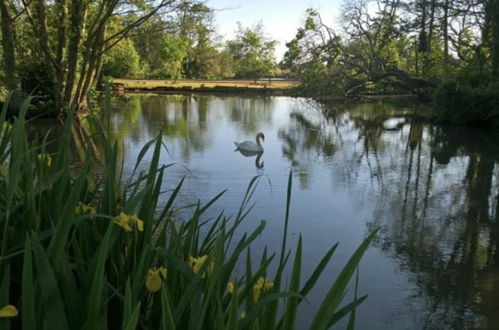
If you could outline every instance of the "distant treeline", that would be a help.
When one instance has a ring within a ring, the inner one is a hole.
[[[344,1],[339,21],[333,29],[332,22],[326,22],[319,11],[312,9],[306,11],[303,26],[298,29],[295,37],[286,44],[287,50],[283,60],[278,64],[274,54],[276,42],[265,35],[262,23],[252,27],[239,26],[232,40],[224,41],[214,28],[214,10],[201,0],[161,0],[149,2],[102,0],[39,0],[29,1],[0,0],[3,68],[1,95],[12,89],[22,96],[33,92],[41,96],[37,103],[64,112],[71,106],[84,110],[90,94],[103,77],[177,79],[224,79],[228,78],[255,79],[264,76],[284,76],[300,80],[300,91],[306,95],[346,97],[375,94],[415,94],[438,102],[438,117],[443,120],[484,123],[496,118],[499,94],[499,0],[362,0]]]

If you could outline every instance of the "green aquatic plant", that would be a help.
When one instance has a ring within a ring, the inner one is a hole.
[[[72,132],[75,122],[71,111],[66,118],[62,135],[57,139],[58,150],[49,154],[48,147],[52,142],[47,135],[41,139],[28,140],[25,117],[30,100],[25,101],[18,117],[10,124],[0,125],[0,302],[1,310],[0,329],[47,329],[296,329],[298,309],[329,263],[338,245],[333,244],[307,279],[302,278],[302,239],[300,235],[294,251],[289,250],[287,239],[293,175],[289,175],[281,250],[273,254],[267,249],[256,259],[251,251],[252,244],[265,228],[264,220],[251,232],[244,232],[239,228],[252,209],[251,200],[259,179],[255,177],[249,184],[238,211],[233,218],[222,213],[209,221],[205,212],[224,194],[219,194],[205,204],[197,203],[186,220],[176,219],[173,213],[184,179],[167,195],[162,188],[168,165],[160,164],[163,143],[161,134],[145,145],[139,154],[132,175],[124,180],[120,174],[121,163],[117,144],[109,139],[109,93],[103,118],[89,116],[88,120],[103,151],[103,161],[95,175],[94,143],[88,143],[83,161],[74,164],[71,159]],[[364,253],[377,233],[371,232],[353,254],[334,281],[312,320],[311,329],[326,329],[350,314],[350,327],[354,322],[354,311],[367,297],[362,296],[340,306],[344,301],[348,285]],[[147,170],[142,170],[146,154],[150,154]],[[6,123],[6,105],[0,119]],[[243,274],[235,270],[243,266]]]

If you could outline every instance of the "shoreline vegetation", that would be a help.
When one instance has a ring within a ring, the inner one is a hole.
[[[490,127],[499,127],[499,111],[497,106],[499,102],[499,94],[493,86],[481,89],[470,86],[465,82],[460,84],[454,81],[445,82],[424,95],[419,94],[413,91],[409,92],[405,91],[392,92],[381,90],[364,90],[355,95],[343,96],[332,94],[321,94],[303,88],[303,83],[297,80],[266,78],[251,80],[239,80],[229,79],[223,80],[181,79],[177,80],[116,78],[111,80],[111,88],[116,94],[131,93],[211,93],[276,95],[300,97],[309,97],[321,102],[395,101],[404,100],[425,103],[431,105],[433,109],[430,114],[421,117],[436,123]]]
[[[267,95],[280,95],[300,97],[311,97],[320,101],[336,101],[363,100],[367,101],[374,100],[386,100],[411,99],[418,102],[420,99],[419,95],[409,93],[391,94],[381,92],[368,92],[346,98],[333,95],[317,95],[300,89],[300,82],[296,80],[270,78],[268,79],[263,78],[255,80],[240,80],[228,79],[222,80],[182,79],[178,80],[158,79],[113,78],[111,83],[112,91],[118,94],[129,93],[154,93],[158,94],[167,93],[188,93],[192,92],[209,93],[236,93],[240,94],[249,93]]]
[[[266,79],[265,78],[253,80],[216,80],[194,79],[181,79],[177,80],[159,79],[133,79],[117,78],[112,80],[112,90],[118,92],[154,92],[158,93],[165,92],[207,92],[242,93],[247,92],[263,94],[286,95],[298,95],[296,90],[300,83],[295,80],[290,80],[270,78]]]
[[[3,211],[0,220],[0,323],[1,329],[248,329],[300,329],[299,309],[334,256],[338,243],[332,245],[317,261],[308,278],[302,278],[302,236],[292,243],[288,239],[288,226],[292,192],[293,174],[289,173],[285,208],[280,250],[272,251],[267,248],[257,255],[253,242],[266,227],[263,220],[247,233],[238,228],[251,214],[252,198],[260,177],[251,180],[237,212],[231,218],[223,212],[213,218],[206,215],[207,210],[222,196],[222,192],[209,201],[191,206],[191,215],[182,220],[175,217],[176,210],[183,207],[176,198],[183,185],[183,178],[173,190],[164,191],[163,183],[171,165],[160,163],[164,145],[161,133],[142,147],[130,178],[121,178],[122,161],[117,143],[109,138],[111,93],[108,89],[105,93],[105,106],[102,112],[91,112],[87,118],[76,123],[71,110],[64,121],[64,130],[56,141],[49,140],[49,134],[29,139],[26,119],[30,98],[22,103],[19,115],[11,124],[6,121],[7,104],[0,115],[0,207]],[[322,302],[314,301],[315,311],[309,329],[323,330],[341,321],[353,329],[356,309],[368,296],[357,295],[358,267],[362,257],[377,233],[377,229],[367,235],[335,277],[330,276]]]

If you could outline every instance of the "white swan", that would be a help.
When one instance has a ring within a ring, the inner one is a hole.
[[[263,148],[261,144],[260,139],[265,140],[265,137],[263,133],[259,132],[256,136],[256,143],[248,140],[240,143],[236,142],[234,142],[236,146],[239,150],[242,150],[252,152],[263,152]]]

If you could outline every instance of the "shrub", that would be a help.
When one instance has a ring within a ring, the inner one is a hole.
[[[475,83],[461,82],[457,80],[451,80],[443,83],[436,91],[434,96],[435,110],[436,116],[438,120],[452,123],[478,125],[499,125],[499,96],[497,84],[479,85]]]

